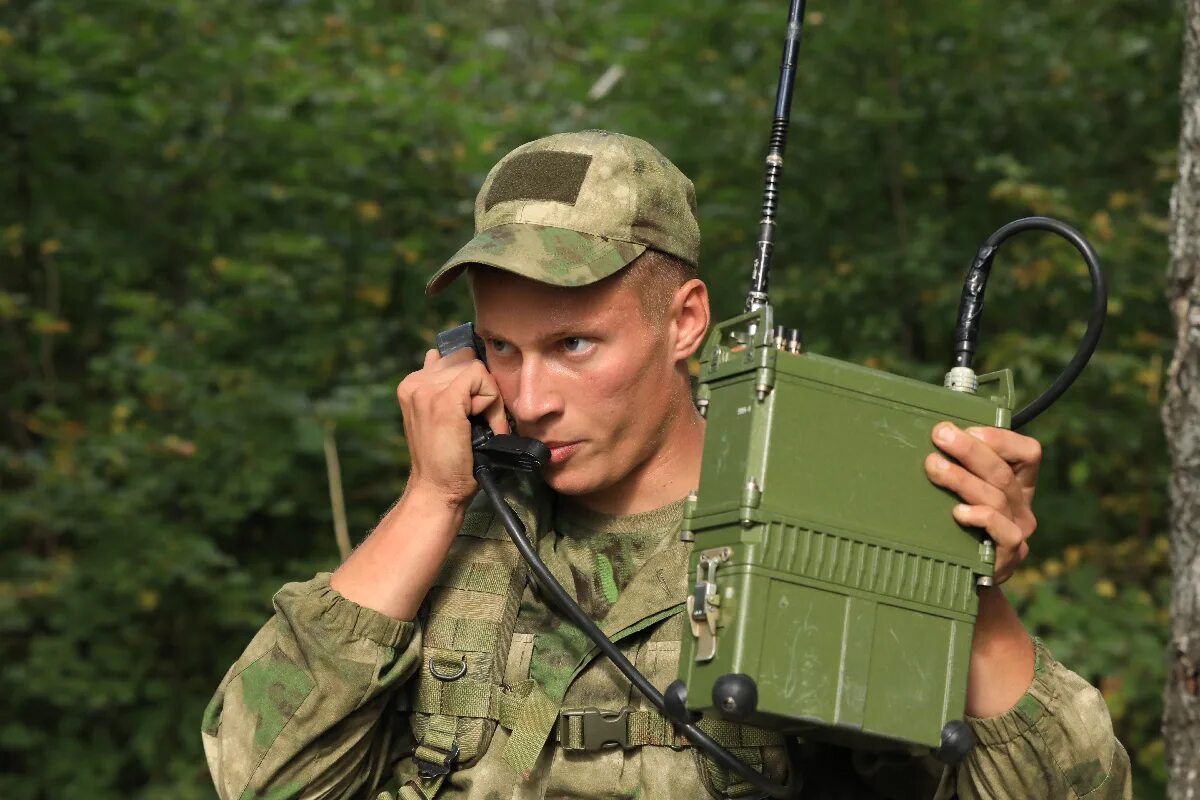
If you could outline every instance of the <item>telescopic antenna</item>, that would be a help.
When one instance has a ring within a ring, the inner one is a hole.
[[[778,204],[779,182],[782,169],[796,70],[796,63],[800,45],[806,0],[791,0],[774,114],[766,159],[761,221],[752,276],[752,285],[746,301],[746,311],[754,311],[768,304],[769,272],[774,241],[776,212]]]

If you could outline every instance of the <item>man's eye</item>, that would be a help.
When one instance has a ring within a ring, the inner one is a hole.
[[[582,337],[568,337],[563,340],[563,347],[569,353],[579,354],[587,351],[593,344],[592,340]]]
[[[488,344],[495,353],[503,355],[511,351],[511,345],[504,340],[492,339],[488,340]]]

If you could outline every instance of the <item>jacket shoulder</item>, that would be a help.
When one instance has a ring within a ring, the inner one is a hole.
[[[507,473],[502,477],[501,484],[507,502],[522,522],[531,538],[538,538],[549,529],[553,504],[553,493],[538,476],[525,473]],[[508,539],[508,535],[489,497],[481,491],[472,500],[468,507],[458,536],[488,539]]]

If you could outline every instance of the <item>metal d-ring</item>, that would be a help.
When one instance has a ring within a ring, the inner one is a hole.
[[[428,670],[433,677],[441,681],[447,682],[456,680],[462,677],[467,672],[467,665],[465,655],[462,655],[460,669],[455,673],[451,675],[439,673],[435,668],[432,655],[428,660]]]

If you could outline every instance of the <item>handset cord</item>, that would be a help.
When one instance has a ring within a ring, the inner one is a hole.
[[[695,724],[694,720],[678,718],[670,712],[663,694],[639,671],[564,589],[543,562],[529,539],[524,525],[506,501],[493,472],[493,467],[483,459],[477,459],[474,470],[476,479],[491,501],[512,541],[531,569],[539,587],[548,593],[554,602],[573,624],[580,628],[596,646],[666,718],[676,725],[691,743],[722,766],[733,771],[770,797],[780,800],[790,800],[799,796],[802,786],[798,765],[798,748],[793,737],[784,737],[791,767],[791,781],[785,785],[774,782],[736,757]]]
[[[529,539],[524,525],[506,501],[494,475],[491,460],[477,452],[473,474],[489,498],[512,541],[532,571],[537,583],[560,609],[665,717],[678,727],[691,743],[722,766],[733,771],[770,797],[785,800],[798,797],[803,786],[798,767],[798,750],[794,737],[784,737],[791,770],[789,785],[776,783],[740,760],[695,724],[699,716],[679,707],[672,713],[665,697],[628,659],[569,595],[545,565]],[[971,368],[976,346],[984,292],[997,249],[1012,236],[1027,230],[1046,230],[1064,237],[1081,253],[1088,267],[1092,285],[1092,308],[1087,329],[1074,357],[1048,389],[1013,417],[1012,429],[1017,430],[1035,418],[1060,397],[1078,376],[1096,349],[1106,316],[1107,291],[1099,260],[1094,250],[1078,231],[1062,222],[1049,217],[1029,217],[1016,220],[998,229],[980,246],[970,268],[964,285],[955,334],[955,366]]]

